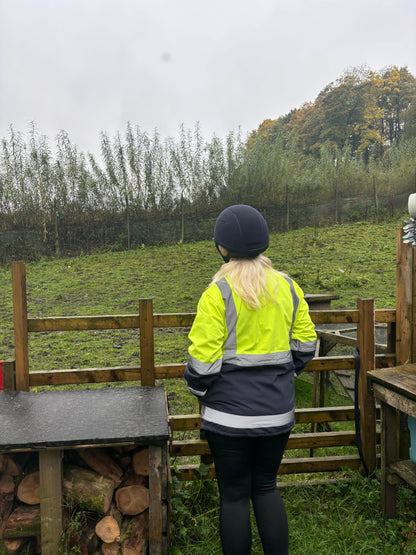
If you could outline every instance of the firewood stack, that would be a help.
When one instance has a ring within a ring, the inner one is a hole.
[[[70,552],[75,546],[82,555],[93,553],[132,555],[146,553],[148,532],[149,480],[149,457],[147,448],[134,446],[114,448],[84,448],[65,451],[63,462],[63,492],[64,514],[63,552]],[[0,454],[0,555],[15,553],[41,553],[40,506],[40,485],[37,453]]]

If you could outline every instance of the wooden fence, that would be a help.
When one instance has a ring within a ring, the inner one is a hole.
[[[27,311],[25,266],[23,262],[13,262],[12,269],[15,339],[15,389],[28,391],[32,387],[109,382],[140,381],[143,386],[154,386],[155,381],[183,377],[185,364],[172,364],[154,365],[154,328],[190,327],[196,314],[154,314],[152,299],[139,299],[139,314],[71,317],[28,318]],[[378,440],[376,430],[376,411],[373,397],[368,393],[366,372],[375,368],[394,366],[396,362],[395,347],[396,309],[375,310],[374,299],[358,299],[356,310],[310,310],[312,320],[316,325],[329,324],[356,324],[358,346],[360,350],[361,368],[359,383],[359,398],[361,434],[364,459],[369,470],[373,471],[377,465],[376,446]],[[28,334],[39,332],[58,332],[80,330],[107,330],[138,329],[140,333],[140,365],[105,368],[56,370],[29,372]],[[207,442],[201,437],[190,440],[178,440],[175,432],[199,430],[201,418],[199,414],[169,415],[173,439],[170,446],[171,457],[196,457],[207,464],[207,477],[215,477],[215,470],[212,466]],[[280,474],[333,472],[344,468],[359,469],[361,462],[358,452],[352,455],[310,456],[306,458],[284,458],[280,468]],[[355,431],[323,431],[290,435],[288,450],[308,449],[312,455],[314,449],[357,445]],[[296,410],[296,423],[316,425],[322,423],[354,421],[354,407],[329,407],[301,408]],[[354,358],[352,354],[347,356],[317,356],[307,364],[305,372],[322,373],[337,370],[354,370]],[[388,338],[387,353],[375,354],[375,327],[376,323],[386,323],[388,328]],[[200,463],[175,465],[174,471],[180,480],[191,480],[198,476]],[[402,302],[400,315],[409,312],[407,304]]]

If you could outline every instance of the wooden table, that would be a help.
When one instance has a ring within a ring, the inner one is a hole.
[[[410,459],[400,460],[399,455],[399,442],[400,420],[398,411],[416,418],[416,364],[405,364],[397,367],[379,369],[367,373],[368,381],[374,395],[381,403],[381,466],[382,472],[381,495],[381,502],[384,515],[389,518],[394,518],[396,514],[396,487],[402,480],[416,490],[416,465]]]
[[[304,297],[308,304],[311,310],[329,310],[331,307],[331,301],[339,299],[339,295],[331,294],[311,294],[305,293]]]
[[[40,504],[42,548],[43,555],[58,555],[58,547],[62,531],[62,450],[83,447],[97,447],[133,444],[149,446],[149,554],[169,553],[168,546],[162,540],[162,498],[167,492],[167,474],[162,467],[169,464],[167,446],[169,435],[166,400],[163,387],[120,387],[116,388],[34,392],[10,391],[0,392],[0,452],[39,451],[39,461],[41,496]]]

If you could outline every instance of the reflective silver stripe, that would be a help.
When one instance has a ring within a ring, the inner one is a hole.
[[[290,351],[284,351],[282,352],[264,354],[238,354],[230,352],[231,353],[225,352],[222,360],[226,363],[234,364],[245,367],[248,366],[259,366],[292,363],[292,356]]]
[[[193,370],[197,373],[201,375],[209,375],[219,373],[221,369],[222,363],[222,359],[218,359],[212,363],[204,363],[196,359],[191,356],[189,356],[188,360]]]
[[[221,278],[216,284],[220,290],[225,306],[225,312],[227,331],[227,337],[225,343],[225,351],[235,353],[237,349],[236,324],[237,322],[237,312],[232,293],[231,287],[225,278]]]
[[[291,340],[290,345],[291,350],[295,350],[299,352],[308,352],[315,351],[317,340],[303,342],[299,340]]]
[[[197,396],[204,396],[207,391],[207,390],[202,391],[196,390],[188,386],[188,388],[190,391],[192,393]]]
[[[234,415],[213,409],[209,407],[203,406],[201,409],[201,414],[203,419],[210,422],[221,425],[234,428],[245,429],[263,428],[278,427],[294,423],[294,409],[286,413],[273,415],[251,416]]]
[[[299,305],[299,298],[296,292],[294,287],[293,282],[288,276],[283,276],[285,280],[289,283],[292,297],[293,305],[292,322],[289,334],[289,341],[291,341],[294,322],[295,322],[297,310]]]

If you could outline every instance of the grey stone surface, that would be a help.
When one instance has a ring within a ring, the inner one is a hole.
[[[12,391],[0,392],[0,450],[4,451],[18,449],[39,449],[49,447],[60,447],[82,445],[114,444],[126,442],[133,442],[141,444],[162,443],[168,439],[169,435],[164,387],[120,387],[116,388],[32,392]]]

